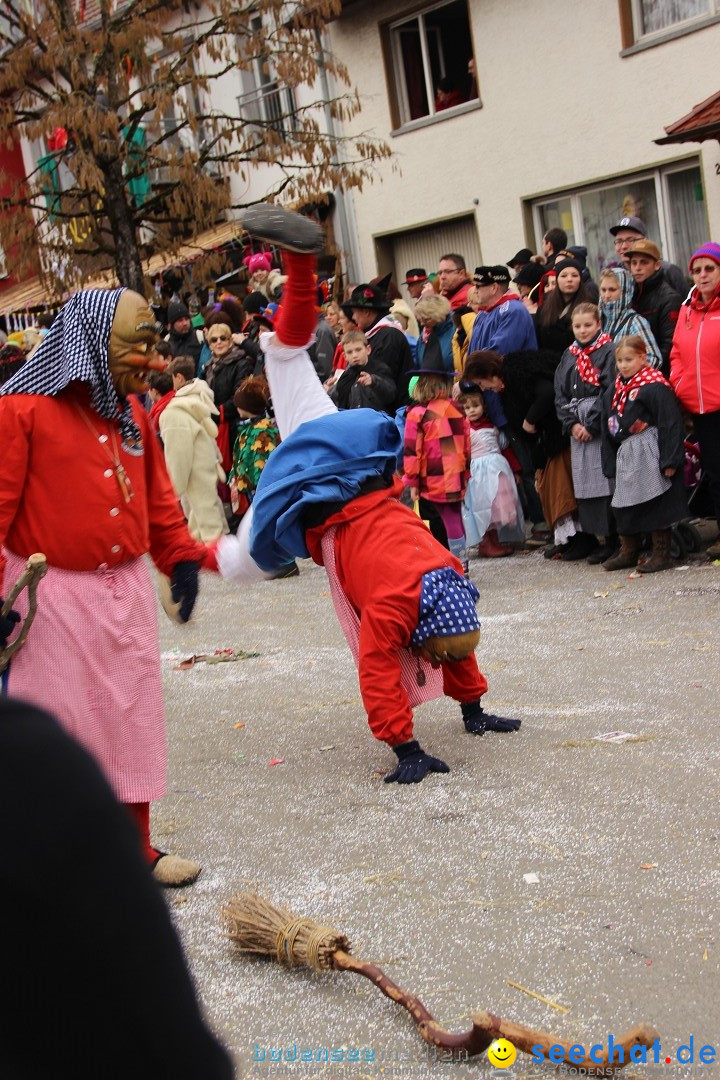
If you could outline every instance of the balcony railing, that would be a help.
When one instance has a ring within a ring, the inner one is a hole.
[[[271,128],[284,138],[289,137],[296,128],[295,100],[292,90],[273,82],[261,86],[237,98],[239,118],[246,123]]]

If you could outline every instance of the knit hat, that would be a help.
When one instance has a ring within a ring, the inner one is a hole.
[[[234,394],[234,402],[236,407],[255,416],[265,413],[269,397],[269,387],[265,378],[258,376],[248,376],[240,385]]]
[[[646,226],[642,220],[633,216],[623,216],[617,224],[610,228],[609,232],[615,236],[620,230],[629,229],[638,233],[645,237],[647,234]]]
[[[513,280],[516,285],[524,285],[532,288],[539,283],[544,273],[544,267],[537,263],[530,262],[522,266]]]
[[[710,259],[720,266],[720,244],[709,240],[693,253],[689,262],[689,269],[691,274],[693,262],[697,258],[704,257]]]
[[[173,302],[168,306],[167,321],[169,326],[171,326],[177,321],[184,318],[189,318],[189,311],[186,305],[181,302]]]
[[[575,258],[568,257],[564,257],[555,262],[553,269],[557,278],[563,269],[570,268],[575,268],[581,275],[584,268],[583,264]]]
[[[257,314],[263,310],[267,303],[267,298],[264,293],[256,290],[248,294],[243,301],[243,306],[244,310],[247,315],[253,315]]]
[[[270,253],[266,252],[251,254],[243,259],[243,263],[247,268],[250,275],[254,274],[257,270],[270,272],[272,265],[272,257]]]
[[[632,246],[626,249],[625,256],[631,256],[635,254],[640,255],[646,255],[658,262],[661,260],[661,254],[659,248],[653,242],[646,238],[642,238],[633,242]]]
[[[480,621],[475,606],[480,595],[475,585],[450,567],[443,567],[424,574],[422,578],[418,624],[411,636],[411,645],[420,646],[431,636],[446,637],[477,631],[480,627]]]
[[[475,268],[474,275],[474,284],[477,286],[488,286],[494,284],[508,285],[510,281],[511,275],[506,265],[483,265]]]

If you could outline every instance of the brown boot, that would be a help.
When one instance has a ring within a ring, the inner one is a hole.
[[[652,553],[650,559],[638,567],[639,573],[652,573],[670,569],[675,565],[670,555],[671,529],[652,532]]]
[[[496,558],[509,556],[513,554],[514,548],[510,545],[504,545],[499,543],[497,532],[495,529],[489,529],[478,546],[477,552],[479,557],[492,558]]]
[[[620,549],[616,554],[605,560],[602,564],[604,569],[608,571],[614,571],[631,568],[637,566],[640,543],[640,539],[638,535],[621,535],[619,536],[620,542]]]

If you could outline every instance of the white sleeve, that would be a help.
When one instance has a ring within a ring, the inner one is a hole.
[[[254,562],[249,553],[249,538],[253,512],[252,506],[243,517],[236,535],[226,535],[221,537],[217,546],[216,555],[220,577],[237,582],[249,583],[272,578],[274,573],[264,571]]]

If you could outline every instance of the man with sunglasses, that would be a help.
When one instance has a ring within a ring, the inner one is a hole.
[[[373,735],[390,746],[397,758],[397,766],[385,777],[386,783],[419,783],[428,773],[450,771],[444,761],[425,753],[414,738],[412,705],[444,693],[459,702],[466,731],[477,736],[489,731],[516,731],[521,721],[488,715],[479,703],[488,686],[473,655],[479,639],[478,590],[463,576],[461,563],[436,541],[419,518],[399,501],[400,484],[395,475],[400,438],[392,419],[367,408],[338,412],[319,384],[306,350],[314,329],[314,252],[320,249],[321,231],[305,218],[273,207],[255,207],[245,213],[243,224],[251,234],[285,249],[284,271],[288,276],[273,333],[260,337],[282,442],[267,461],[252,506],[235,537],[220,538],[204,565],[238,582],[270,576],[291,558],[310,556],[327,571],[336,612],[358,667],[361,693]]]

